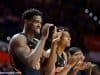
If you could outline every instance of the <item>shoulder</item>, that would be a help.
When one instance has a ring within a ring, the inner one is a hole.
[[[17,34],[16,34],[11,38],[14,39],[19,40],[20,39],[21,40],[26,39],[25,35],[23,35],[19,33]]]
[[[18,33],[19,34],[15,34],[12,38],[11,37],[10,44],[13,43],[19,44],[22,43],[26,43],[26,37],[25,36]]]

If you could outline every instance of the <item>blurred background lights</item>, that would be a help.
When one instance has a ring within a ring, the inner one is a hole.
[[[89,14],[90,17],[93,17],[93,13],[91,11]]]
[[[100,20],[99,19],[98,24],[100,24]]]
[[[98,19],[97,16],[94,16],[93,19],[95,21],[99,20]]]
[[[6,39],[9,41],[11,39],[10,35],[9,37],[8,35]]]
[[[85,13],[89,13],[89,9],[85,9],[84,13],[85,11]]]

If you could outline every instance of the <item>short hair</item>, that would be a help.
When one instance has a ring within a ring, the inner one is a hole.
[[[77,47],[70,47],[72,48],[68,48],[70,49],[68,50],[71,55],[72,55],[77,52],[80,51],[81,51],[81,49]]]
[[[39,10],[32,8],[30,9],[29,9],[23,12],[25,13],[22,14],[22,18],[23,20],[26,19],[32,19],[33,16],[39,16],[37,15],[42,16],[42,12],[39,11]]]

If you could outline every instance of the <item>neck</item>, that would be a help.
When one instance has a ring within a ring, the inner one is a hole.
[[[60,56],[64,51],[64,47],[58,47],[57,52]]]
[[[22,33],[24,33],[27,37],[27,38],[31,39],[34,38],[34,34],[35,36],[34,32],[25,27],[24,28]]]

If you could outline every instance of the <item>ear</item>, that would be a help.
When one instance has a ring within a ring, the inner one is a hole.
[[[24,22],[25,23],[31,23],[32,22],[31,18],[30,20],[25,19]]]

